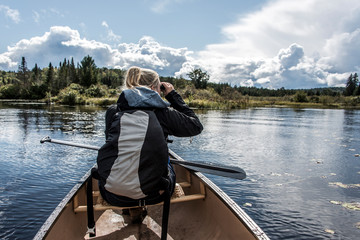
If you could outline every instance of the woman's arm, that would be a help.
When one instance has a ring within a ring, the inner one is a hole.
[[[201,133],[203,129],[203,127],[200,121],[194,112],[188,106],[183,100],[179,94],[174,90],[166,95],[166,99],[170,102],[172,108],[168,108],[162,111],[158,111],[158,118],[160,123],[163,127],[165,134],[180,137],[188,137],[197,135]]]

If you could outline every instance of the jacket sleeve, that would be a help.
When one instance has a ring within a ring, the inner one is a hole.
[[[165,98],[171,103],[171,108],[168,108],[163,111],[159,111],[159,115],[158,118],[161,125],[163,126],[164,132],[167,135],[171,135],[179,137],[188,137],[197,135],[201,133],[203,129],[203,127],[200,121],[194,112],[186,104],[178,93],[174,90],[168,94]]]
[[[114,116],[117,112],[117,106],[116,104],[112,104],[107,110],[105,116],[105,138],[107,141],[109,132],[111,125]]]

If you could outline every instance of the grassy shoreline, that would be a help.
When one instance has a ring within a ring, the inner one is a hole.
[[[360,98],[355,101],[351,99],[347,99],[341,102],[334,100],[336,99],[329,98],[333,101],[315,103],[317,102],[296,102],[291,100],[285,100],[281,97],[271,97],[271,99],[265,99],[262,97],[243,97],[246,99],[234,100],[230,100],[214,101],[204,100],[200,99],[190,100],[186,98],[184,100],[189,106],[202,109],[217,109],[221,110],[230,109],[236,109],[258,107],[275,107],[282,108],[286,107],[293,108],[308,108],[331,109],[356,109],[360,110]]]
[[[360,97],[358,96],[317,96],[306,96],[301,99],[301,101],[297,101],[297,95],[288,95],[281,97],[265,97],[245,96],[235,92],[220,95],[212,89],[197,89],[190,87],[185,87],[185,88],[177,90],[184,100],[191,108],[204,109],[224,110],[250,108],[253,107],[279,107],[302,108],[316,108],[339,109],[360,109]],[[51,104],[68,105],[72,106],[77,105],[89,105],[106,107],[117,102],[118,97],[121,92],[120,90],[112,89],[107,90],[99,97],[89,96],[89,94],[83,93],[73,88],[67,88],[62,91],[56,96],[47,96],[46,98],[39,100],[13,99],[0,99],[0,102],[29,102],[47,104]]]
[[[321,103],[303,102],[298,102],[284,101],[280,99],[272,101],[255,99],[250,99],[246,102],[242,101],[226,101],[212,101],[201,99],[191,99],[185,98],[184,101],[192,108],[198,109],[217,110],[222,110],[241,109],[259,107],[286,108],[307,108],[330,109],[345,109],[360,110],[360,105],[346,105],[339,103],[325,104]],[[82,104],[74,104],[77,105],[87,105],[94,106],[107,107],[117,102],[117,97],[112,97],[110,98],[89,98],[85,100]],[[37,100],[15,99],[0,99],[0,102],[17,102],[26,103],[49,104],[48,100]],[[51,102],[51,104],[60,105],[70,105],[58,102]]]

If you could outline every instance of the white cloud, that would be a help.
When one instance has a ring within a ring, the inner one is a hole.
[[[122,68],[127,68],[133,65],[150,68],[154,69],[164,76],[170,76],[180,69],[183,63],[188,61],[191,52],[184,48],[174,48],[163,46],[152,38],[146,36],[140,39],[138,43],[125,43],[119,44],[117,48],[113,48],[109,45],[104,43],[86,39],[81,37],[78,31],[65,26],[54,26],[42,36],[21,40],[12,47],[8,47],[8,51],[0,55],[0,68],[5,69],[11,69],[15,70],[23,55],[26,59],[30,69],[36,62],[39,67],[47,67],[50,61],[55,66],[65,58],[69,59],[74,56],[75,62],[80,62],[84,56],[89,55],[93,57],[97,66],[101,67]]]
[[[20,15],[19,11],[15,9],[11,9],[10,7],[4,5],[0,5],[0,12],[2,12],[6,15],[5,16],[9,18],[16,23],[19,23],[21,19],[20,20]]]
[[[281,65],[286,69],[290,69],[292,67],[296,67],[300,61],[304,56],[304,51],[302,47],[297,45],[298,44],[292,44],[289,48],[285,49],[281,49],[278,55],[279,60]]]
[[[117,43],[119,43],[122,37],[118,35],[115,34],[109,26],[106,21],[103,21],[101,25],[106,28],[107,32],[106,41]]]
[[[349,1],[334,0],[330,2],[326,0],[277,0],[275,1],[270,1],[261,10],[239,18],[237,22],[223,28],[223,33],[229,41],[222,44],[207,46],[211,49],[224,48],[225,50],[230,42],[234,44],[229,46],[230,53],[242,56],[257,58],[258,57],[273,57],[279,50],[296,42],[303,46],[308,54],[318,51],[322,48],[326,40],[343,28],[345,23],[351,15],[360,5],[357,0],[347,0]],[[237,51],[233,52],[235,44]]]
[[[53,26],[48,33],[47,31],[43,36],[20,40],[14,46],[8,47],[8,51],[0,55],[0,67],[4,69],[13,69],[18,65],[18,61],[20,61],[22,56],[26,58],[29,68],[36,63],[41,67],[49,66],[48,65],[50,61],[54,65],[66,58],[74,57],[74,61],[80,61],[84,56],[89,55],[93,56],[94,58],[105,66],[108,66],[111,62],[112,49],[108,45],[94,41],[90,41],[80,37],[79,32],[68,27]]]
[[[45,22],[52,18],[56,17],[57,18],[65,18],[65,14],[54,8],[49,8],[51,9],[42,9],[35,11],[37,10],[32,10],[32,17],[35,23]]]
[[[175,3],[178,4],[183,2],[187,0],[156,0],[154,1],[150,1],[151,5],[151,11],[155,12],[156,13],[162,13],[167,11],[170,5],[175,4]]]
[[[39,23],[40,21],[40,15],[37,11],[33,11],[33,16],[34,22]]]
[[[181,65],[189,60],[189,56],[192,52],[188,51],[187,48],[174,48],[163,46],[159,43],[155,41],[152,37],[146,36],[139,40],[139,42],[135,44],[133,43],[128,44],[124,43],[118,45],[118,52],[114,55],[116,66],[122,68],[127,68],[133,65],[137,65],[143,67],[149,67],[156,70],[161,74],[165,76],[171,76],[183,66]]]
[[[165,10],[167,6],[171,1],[169,0],[158,0],[154,2],[151,8],[152,11],[156,13],[160,13],[164,11],[165,11]]]
[[[210,81],[219,82],[227,82],[238,85],[277,88],[306,88],[332,86],[343,86],[351,72],[360,71],[360,2],[356,0],[331,0],[275,0],[269,2],[260,10],[244,16],[240,16],[236,22],[224,27],[222,31],[225,40],[219,43],[207,45],[202,52],[193,53],[186,48],[174,48],[165,46],[149,36],[144,36],[136,43],[119,43],[122,37],[115,34],[110,28],[107,22],[103,21],[102,25],[107,31],[106,41],[101,42],[82,38],[77,30],[66,27],[55,26],[42,36],[21,40],[13,46],[8,47],[8,51],[0,54],[0,68],[15,70],[22,56],[26,57],[29,68],[36,63],[42,67],[46,66],[51,62],[55,65],[64,59],[74,57],[75,62],[80,62],[84,56],[89,55],[93,57],[98,66],[125,68],[135,65],[154,69],[164,76],[186,76],[194,67],[200,67],[211,75]],[[158,6],[167,6],[178,1],[165,0],[157,2]],[[81,31],[86,31],[86,27],[83,23]],[[33,13],[36,20],[38,14]]]
[[[109,27],[106,21],[103,21],[101,25],[107,28]]]
[[[235,23],[225,26],[222,30],[225,40],[220,43],[207,45],[205,50],[197,53],[196,61],[184,64],[189,70],[189,65],[199,65],[206,69],[211,75],[210,81],[221,82],[230,82],[234,84],[248,86],[253,85],[274,88],[284,87],[289,88],[301,88],[325,86],[344,86],[348,73],[360,70],[360,2],[356,0],[343,1],[339,0],[328,1],[324,0],[277,0],[269,2],[259,11],[240,17]]]
[[[357,29],[351,32],[343,32],[338,34],[334,34],[334,36],[326,41],[326,43],[323,49],[324,49],[325,56],[322,61],[332,66],[332,72],[338,72],[353,71],[354,69],[359,70],[360,68],[360,25]]]
[[[54,8],[50,8],[48,11],[44,10],[46,11],[44,12],[49,12],[50,15],[53,15],[58,16],[63,18],[64,17],[66,16],[61,12],[58,10]]]
[[[344,79],[348,79],[350,73],[346,72],[348,73],[339,73],[329,74],[326,78],[326,82],[331,86],[339,87],[343,87],[344,85]]]
[[[9,55],[11,54],[9,54],[5,53],[0,55],[0,66],[7,66],[3,69],[9,69],[13,68],[17,66],[17,62],[12,60]]]

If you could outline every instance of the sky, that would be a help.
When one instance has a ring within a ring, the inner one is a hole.
[[[28,68],[32,69],[37,64],[41,69],[51,64],[57,66],[65,59],[74,58],[75,63],[80,63],[85,56],[90,55],[98,67],[120,68],[125,70],[131,66],[138,66],[155,70],[162,76],[187,77],[188,73],[198,67],[209,74],[211,82],[229,83],[238,86],[251,86],[275,89],[283,87],[290,89],[345,86],[347,79],[351,73],[360,72],[360,0],[235,0],[134,0],[130,1],[108,0],[98,1],[70,0],[54,1],[0,0],[0,70],[16,72],[23,56],[26,60]]]

